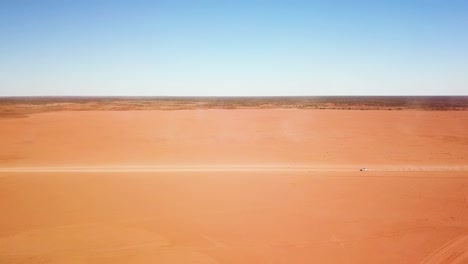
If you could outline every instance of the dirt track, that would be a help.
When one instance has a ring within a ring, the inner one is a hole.
[[[95,167],[89,166],[87,167],[12,167],[0,168],[0,172],[17,173],[42,173],[46,172],[51,173],[98,173],[141,172],[271,172],[269,173],[276,172],[286,173],[293,172],[355,172],[361,169],[358,168],[322,167],[313,167],[295,166],[291,167],[269,166],[216,166],[208,167],[198,166],[194,167],[186,166],[160,166],[154,167],[150,166],[138,167],[131,166],[121,167]],[[362,172],[362,176],[366,175],[365,173],[370,171],[375,172],[468,172],[468,166],[449,166],[445,167],[388,167],[366,168],[366,170]]]

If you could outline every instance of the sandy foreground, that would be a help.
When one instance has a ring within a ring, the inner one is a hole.
[[[468,111],[424,111],[269,109],[204,110],[150,111],[67,111],[39,113],[20,118],[0,118],[0,263],[426,263],[468,263]],[[369,168],[365,173],[358,170],[363,167]]]

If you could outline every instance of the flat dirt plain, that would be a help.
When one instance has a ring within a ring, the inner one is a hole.
[[[468,97],[401,97],[327,98],[57,98],[0,98],[0,263],[401,263],[432,264],[439,263],[468,264]]]

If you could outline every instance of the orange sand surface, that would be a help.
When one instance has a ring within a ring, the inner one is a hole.
[[[22,118],[0,118],[0,263],[425,263],[468,263],[468,111],[419,111],[270,109],[207,110],[46,112]],[[360,167],[367,167],[369,171],[359,172]]]
[[[0,119],[0,167],[68,166],[249,166],[300,166],[334,168],[389,168],[457,167],[468,165],[468,111],[431,111],[333,110],[292,110],[278,109],[268,110],[254,109],[236,110],[125,111],[52,112],[34,115],[24,118]]]

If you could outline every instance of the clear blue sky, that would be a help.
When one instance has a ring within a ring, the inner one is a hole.
[[[0,95],[171,95],[180,96],[279,95],[468,95],[468,1],[420,0],[324,1],[287,1],[223,0],[202,1],[80,0],[0,0]]]

